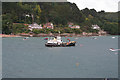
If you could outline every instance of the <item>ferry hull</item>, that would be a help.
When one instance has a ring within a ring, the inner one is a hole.
[[[68,47],[75,46],[75,43],[72,43],[68,44],[64,43],[59,45],[57,44],[50,44],[46,43],[45,46],[48,47]]]

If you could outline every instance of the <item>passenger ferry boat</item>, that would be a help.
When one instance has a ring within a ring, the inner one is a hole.
[[[53,37],[52,39],[48,39],[48,40],[45,44],[46,47],[64,47],[75,46],[76,41],[70,41],[70,39],[66,39],[70,42],[63,42],[63,39],[62,41],[61,36],[56,36],[58,37]]]

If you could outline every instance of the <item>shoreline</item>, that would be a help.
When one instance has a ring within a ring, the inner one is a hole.
[[[12,35],[0,34],[0,37],[3,37],[1,38],[6,37],[22,37],[18,35]]]
[[[60,35],[62,37],[86,37],[99,36],[109,36],[109,34],[105,35],[97,35],[99,34],[93,35],[89,35],[75,34],[64,33],[62,34],[46,34],[40,33],[42,34],[24,34],[10,35],[4,34],[0,34],[0,37],[51,37]]]

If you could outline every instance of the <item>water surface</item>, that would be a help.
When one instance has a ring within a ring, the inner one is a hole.
[[[117,52],[113,52],[109,51],[109,48],[118,48],[118,38],[112,39],[111,37],[113,36],[100,36],[102,37],[97,37],[97,39],[93,39],[93,37],[77,37],[79,38],[73,37],[69,39],[74,40],[77,42],[75,47],[49,47],[45,47],[45,42],[44,37],[32,37],[27,40],[23,40],[23,38],[3,38],[2,44],[3,48],[2,53],[3,65],[2,63],[3,69],[1,70],[3,70],[2,74],[3,78],[107,78],[117,78],[118,76],[118,57]],[[65,41],[65,38],[62,39]]]

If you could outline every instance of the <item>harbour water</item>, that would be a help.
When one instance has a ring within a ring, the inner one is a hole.
[[[118,78],[118,56],[117,51],[115,52],[110,51],[109,49],[112,48],[118,49],[118,37],[112,38],[112,36],[101,36],[94,39],[92,38],[94,37],[71,37],[70,39],[75,41],[77,42],[75,47],[45,47],[45,45],[44,45],[46,41],[43,39],[46,37],[31,37],[27,39],[29,40],[23,40],[23,38],[22,37],[16,38],[3,38],[2,41],[2,77],[5,78]],[[63,40],[65,41],[65,39],[63,36]]]

